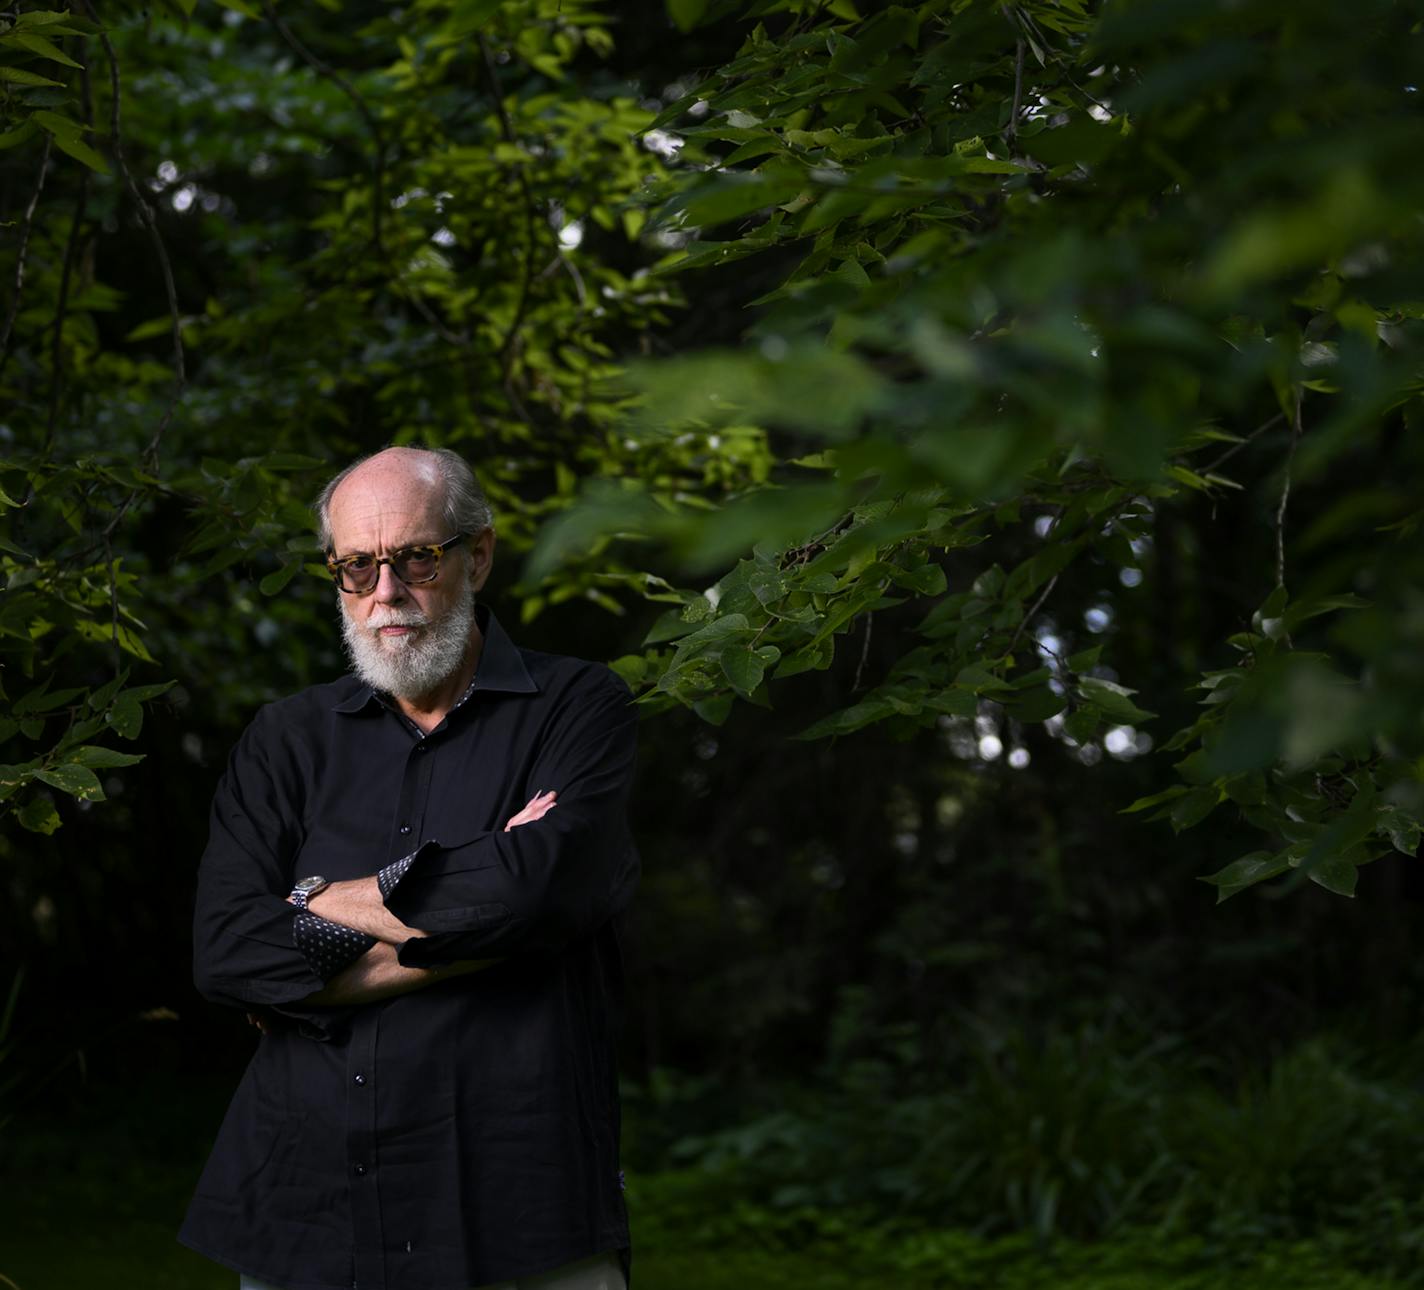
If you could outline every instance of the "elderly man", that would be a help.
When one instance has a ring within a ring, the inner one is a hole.
[[[613,920],[627,905],[639,868],[624,816],[636,731],[627,688],[604,666],[516,647],[476,596],[489,576],[495,541],[487,504],[466,464],[452,452],[391,447],[339,473],[316,506],[354,672],[262,708],[236,747],[213,804],[210,839],[200,865],[195,923],[195,980],[206,998],[247,1010],[262,1032],[186,1215],[179,1240],[240,1273],[242,1287],[287,1290],[461,1290],[489,1286],[573,1290],[622,1290],[630,1247],[619,1163],[619,1117],[614,1046],[622,976]]]

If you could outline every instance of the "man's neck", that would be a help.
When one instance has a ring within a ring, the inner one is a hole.
[[[477,671],[483,648],[483,636],[476,624],[472,627],[470,641],[461,665],[449,678],[427,694],[414,697],[392,696],[401,712],[423,731],[429,733],[437,727],[468,689]]]

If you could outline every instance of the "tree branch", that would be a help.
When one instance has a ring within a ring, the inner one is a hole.
[[[1011,140],[1016,138],[1019,118],[1022,105],[1022,95],[1025,54],[1025,41],[1020,37],[1016,42],[1014,90],[1011,111],[1011,117],[1006,133]]]
[[[1285,554],[1284,531],[1286,514],[1291,484],[1291,470],[1296,449],[1302,430],[1302,410],[1303,392],[1298,385],[1294,391],[1294,405],[1292,418],[1291,437],[1286,457],[1282,487],[1275,518],[1277,558],[1276,565],[1276,586],[1283,587],[1285,583]]]
[[[119,640],[119,610],[117,588],[117,571],[110,538],[110,533],[106,530],[104,537],[106,568],[109,589],[111,638],[115,677],[119,676],[122,670],[122,652]]]
[[[534,261],[536,241],[537,214],[528,180],[522,167],[515,167],[515,177],[524,202],[526,242],[519,295],[514,315],[499,349],[498,355],[505,391],[519,414],[527,420],[527,414],[512,387],[512,376],[517,340],[528,309],[534,277]],[[486,37],[481,33],[478,38],[485,76],[505,141],[514,145],[517,141],[510,118],[505,108],[499,86],[494,58]]]
[[[152,472],[157,470],[159,445],[186,387],[186,372],[181,330],[181,320],[171,262],[157,224],[153,209],[144,196],[129,167],[123,148],[121,125],[121,89],[119,63],[112,43],[106,32],[98,34],[109,63],[111,95],[110,116],[110,145],[129,192],[138,209],[141,223],[146,226],[158,260],[164,283],[172,325],[174,384],[173,391],[143,454],[144,463]],[[93,20],[99,21],[90,0],[84,0],[84,6]]]
[[[16,262],[13,295],[3,328],[0,332],[0,373],[2,373],[10,355],[13,329],[19,310],[23,288],[29,240],[36,208],[46,180],[51,152],[52,136],[46,131],[38,176],[22,222]]]
[[[51,345],[50,396],[43,453],[47,459],[54,446],[63,382],[63,334],[69,290],[80,230],[86,210],[90,178],[88,166],[81,170],[79,189],[65,250]],[[92,126],[92,97],[87,55],[81,71],[81,97],[85,126]]]
[[[330,80],[349,98],[364,121],[372,137],[374,148],[372,167],[372,243],[384,258],[383,236],[385,141],[377,119],[362,95],[346,77],[316,56],[302,44],[278,14],[271,0],[264,0],[263,9],[269,22],[297,57],[319,75]]]
[[[852,684],[852,691],[856,692],[860,690],[862,682],[862,676],[868,661],[873,625],[873,612],[867,612],[865,616],[865,628],[861,652],[857,665]]]
[[[569,255],[560,247],[555,258],[540,275],[541,278],[548,276],[561,265],[565,268],[572,278],[581,310],[588,310],[588,298],[586,288],[582,276]]]
[[[1059,574],[1054,574],[1045,586],[1043,590],[1033,604],[1023,615],[1005,651],[1006,655],[1012,658],[1013,652],[1026,626],[1037,613],[1053,590],[1059,578]]]
[[[1202,467],[1202,473],[1210,473],[1246,447],[1261,435],[1275,426],[1285,419],[1285,413],[1277,413],[1250,433],[1240,442],[1230,447],[1209,463]]]

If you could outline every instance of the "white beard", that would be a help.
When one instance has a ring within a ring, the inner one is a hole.
[[[430,694],[459,670],[469,647],[475,612],[475,591],[464,578],[458,601],[441,618],[433,621],[416,609],[374,610],[364,623],[358,625],[343,608],[341,612],[343,636],[353,671],[372,688],[402,699],[415,699]],[[380,636],[379,628],[397,625],[419,627],[420,632],[388,638]]]

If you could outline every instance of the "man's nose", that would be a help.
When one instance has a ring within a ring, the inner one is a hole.
[[[393,566],[389,564],[383,564],[379,566],[377,581],[374,592],[375,599],[380,603],[397,604],[408,598],[408,588],[395,574]]]

